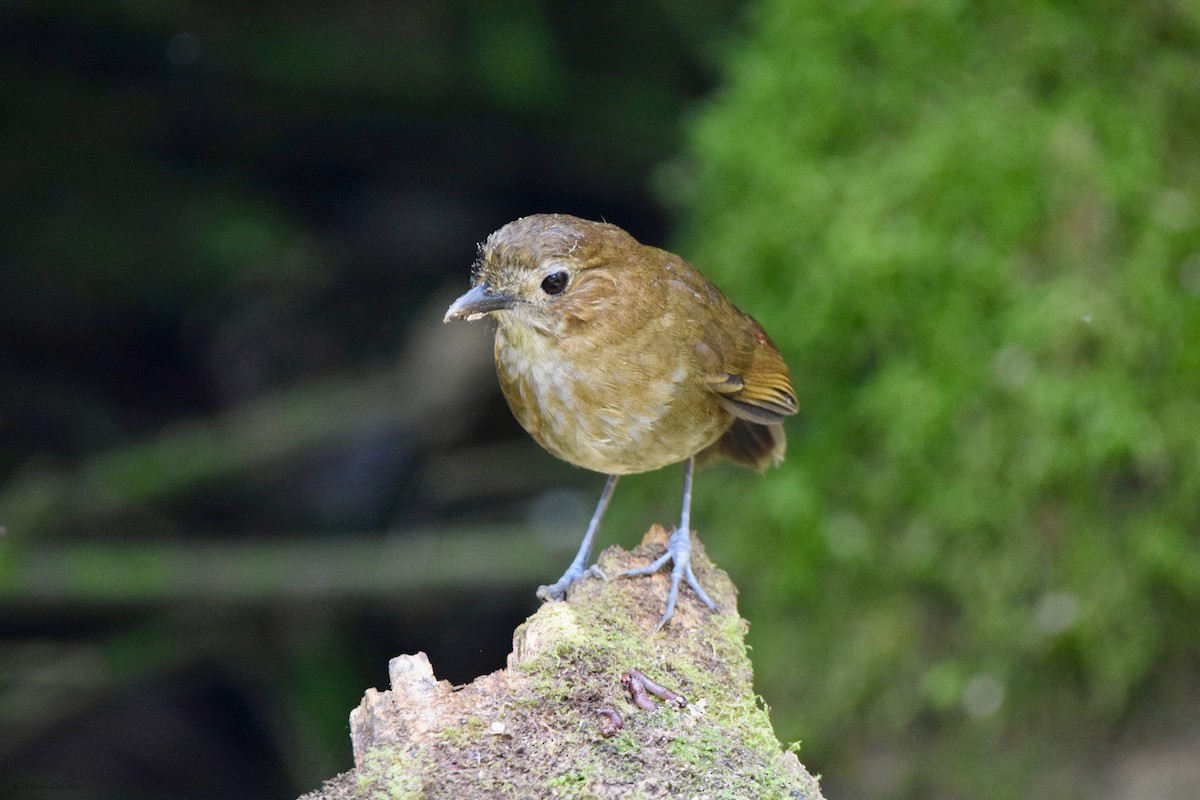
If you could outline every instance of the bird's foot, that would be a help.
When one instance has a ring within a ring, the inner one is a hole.
[[[603,580],[607,580],[607,576],[601,571],[598,565],[585,568],[572,564],[555,584],[539,586],[535,595],[544,602],[564,600],[569,587],[577,581],[584,577],[597,577]]]
[[[679,585],[685,579],[687,584],[710,610],[716,612],[720,610],[707,594],[695,576],[690,562],[691,548],[690,530],[678,528],[669,537],[666,553],[644,567],[627,570],[616,576],[622,578],[652,575],[668,563],[672,563],[670,578],[670,584],[665,611],[656,629],[660,630],[672,617],[678,597]]]

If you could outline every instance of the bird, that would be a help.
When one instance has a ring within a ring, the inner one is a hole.
[[[608,476],[575,558],[559,580],[537,590],[542,601],[564,600],[569,587],[586,574],[601,574],[587,564],[602,519],[620,477],[683,463],[684,479],[680,517],[663,554],[645,566],[622,572],[622,578],[650,575],[670,564],[670,584],[659,630],[673,617],[682,581],[714,612],[719,610],[695,576],[691,563],[691,500],[694,468],[722,457],[759,471],[782,461],[787,447],[783,421],[799,408],[784,358],[763,329],[682,256],[642,243],[616,225],[560,214],[533,214],[503,225],[478,246],[469,289],[449,306],[443,321],[495,319],[494,358],[499,386],[514,417],[537,443],[560,460]]]

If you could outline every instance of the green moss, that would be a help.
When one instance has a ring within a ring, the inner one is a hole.
[[[436,731],[435,736],[438,741],[452,747],[460,747],[489,734],[489,725],[479,717],[472,716],[461,720],[458,725],[448,726]]]
[[[828,765],[880,741],[930,748],[914,756],[918,772],[958,757],[983,765],[1008,757],[1016,775],[1077,732],[1121,718],[1138,692],[1198,657],[1200,488],[1200,153],[1197,66],[1200,18],[1178,6],[1051,2],[1021,5],[948,3],[858,4],[761,0],[754,5],[747,36],[729,55],[723,87],[691,126],[690,161],[669,171],[671,199],[681,205],[681,250],[763,323],[789,362],[803,412],[789,427],[788,461],[761,477],[728,469],[718,493],[703,474],[696,480],[695,517],[714,555],[740,584],[762,693],[772,699],[782,734],[803,737]],[[1026,790],[964,766],[954,793],[1012,796]],[[1000,703],[976,703],[979,686],[999,687]],[[995,744],[998,728],[1030,746]],[[913,729],[936,731],[924,745],[909,739]]]
[[[580,797],[588,782],[587,776],[580,771],[573,771],[561,775],[555,776],[546,781],[546,787],[554,797]]]
[[[376,748],[367,753],[355,776],[360,796],[393,800],[417,800],[423,797],[423,777],[432,763],[430,759],[422,754],[402,748]]]

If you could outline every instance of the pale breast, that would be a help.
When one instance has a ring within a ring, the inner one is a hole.
[[[514,416],[538,443],[557,457],[582,467],[609,474],[624,474],[648,471],[681,461],[712,443],[729,427],[730,419],[703,386],[689,380],[684,358],[665,366],[641,350],[611,350],[565,360],[549,338],[531,333],[511,342],[503,329],[498,329],[495,355],[499,382]],[[681,408],[709,410],[699,415],[678,413]]]

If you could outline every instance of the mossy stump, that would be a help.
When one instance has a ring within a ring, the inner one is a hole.
[[[776,739],[765,710],[753,689],[751,664],[743,641],[747,623],[736,614],[736,590],[726,574],[713,566],[696,540],[692,560],[699,578],[723,612],[712,614],[685,588],[670,624],[655,633],[667,590],[667,575],[625,580],[586,578],[574,585],[566,602],[546,604],[516,630],[507,667],[458,689],[435,679],[425,654],[398,657],[390,663],[391,691],[368,690],[361,705],[350,714],[356,766],[302,800],[340,800],[344,798],[737,798],[821,798],[817,780]],[[644,563],[665,548],[667,532],[656,525],[632,554],[614,546],[602,553],[598,565],[607,576]],[[653,698],[654,708],[638,708],[620,679],[632,668],[687,698],[683,708]],[[621,730],[603,736],[607,718],[597,710],[608,707],[623,719]]]

